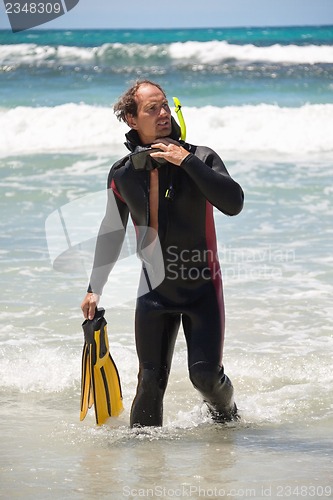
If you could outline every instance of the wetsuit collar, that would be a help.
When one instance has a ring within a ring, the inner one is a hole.
[[[125,146],[133,153],[138,145],[143,146],[148,146],[141,143],[139,136],[136,130],[132,129],[127,133],[125,135],[126,139]],[[173,117],[171,117],[172,129],[170,136],[170,138],[175,140],[177,141],[179,140],[181,131],[179,126]]]

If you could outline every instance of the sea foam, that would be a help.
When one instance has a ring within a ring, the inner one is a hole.
[[[204,144],[220,151],[231,152],[239,156],[251,153],[255,155],[264,153],[273,157],[277,154],[295,155],[324,154],[333,151],[333,135],[325,132],[330,130],[333,119],[333,104],[310,104],[291,108],[265,104],[255,105],[231,106],[222,107],[206,106],[201,108],[191,107],[182,107],[187,125],[187,140],[195,144]],[[70,103],[52,107],[17,107],[9,110],[0,108],[0,127],[3,132],[0,137],[0,156],[9,156],[20,154],[28,154],[72,152],[105,153],[109,155],[124,155],[127,151],[124,146],[124,135],[128,129],[124,124],[118,122],[113,113],[112,108]]]
[[[107,43],[94,47],[83,47],[59,45],[55,46],[31,44],[1,45],[0,50],[0,65],[16,64],[14,65],[40,63],[77,64],[88,63],[110,65],[137,64],[141,62],[152,63],[160,61],[164,63],[168,61],[172,63],[217,64],[232,60],[242,62],[257,62],[303,64],[333,63],[333,47],[328,45],[284,45],[278,44],[262,47],[251,44],[240,45],[228,43],[227,41],[213,41],[204,42],[192,41],[165,44]]]
[[[177,59],[187,59],[193,62],[208,64],[214,64],[229,60],[235,60],[251,62],[263,62],[313,64],[322,62],[333,63],[333,47],[329,46],[319,46],[311,45],[305,46],[289,45],[285,46],[278,44],[265,47],[259,47],[252,44],[239,45],[231,44],[225,41],[219,41],[199,42],[190,41],[182,43],[174,43],[170,45],[169,52],[172,58]]]

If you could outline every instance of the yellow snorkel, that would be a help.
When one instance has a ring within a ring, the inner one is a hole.
[[[186,126],[181,109],[181,104],[178,98],[177,97],[173,97],[173,99],[175,107],[175,112],[176,112],[180,127],[181,131],[181,137],[180,135],[181,140],[185,141],[186,135]]]

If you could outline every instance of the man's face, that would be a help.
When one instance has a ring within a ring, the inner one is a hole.
[[[137,110],[137,116],[129,115],[128,114],[127,119],[129,126],[137,131],[143,144],[150,144],[156,139],[164,137],[168,137],[171,133],[172,128],[171,123],[171,111],[166,98],[161,90],[154,86],[149,84],[142,84],[139,88],[136,94]]]

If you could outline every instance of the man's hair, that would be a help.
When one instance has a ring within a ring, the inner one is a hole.
[[[118,102],[114,105],[113,109],[115,114],[119,121],[123,121],[127,124],[126,115],[130,114],[136,117],[137,115],[137,103],[135,98],[138,90],[142,85],[151,85],[157,87],[164,95],[166,98],[166,94],[160,85],[152,81],[146,79],[144,80],[138,80],[119,98]]]

